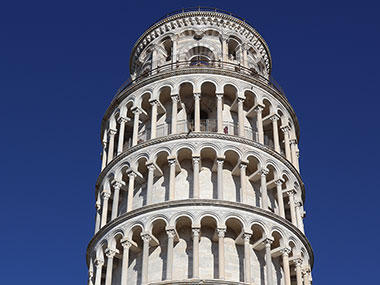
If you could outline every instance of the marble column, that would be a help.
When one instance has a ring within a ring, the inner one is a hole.
[[[289,202],[291,217],[291,221],[297,228],[297,221],[295,211],[295,205],[294,196],[296,192],[294,191],[296,190],[288,190],[287,193],[289,197]]]
[[[250,255],[251,249],[250,240],[252,235],[248,233],[244,233],[243,237],[244,239],[244,279],[245,283],[251,283],[251,262]]]
[[[226,231],[227,230],[223,228],[219,228],[217,229],[218,235],[218,251],[219,275],[219,279],[225,279],[225,264],[224,245],[224,239]]]
[[[239,130],[239,136],[241,137],[245,137],[244,117],[244,111],[243,107],[244,101],[246,99],[238,97],[240,98],[236,99],[238,100],[238,112]]]
[[[111,163],[109,162],[112,161],[114,152],[114,145],[115,135],[117,132],[117,130],[111,129],[109,131],[109,141],[108,148],[107,163]]]
[[[245,43],[242,45],[243,61],[243,66],[247,68],[248,68],[248,55],[247,53],[248,49],[248,45],[249,44]]]
[[[194,228],[192,229],[193,241],[193,278],[199,278],[199,242],[200,228]]]
[[[148,234],[142,234],[141,236],[143,241],[143,245],[142,264],[142,285],[144,285],[148,283],[148,277],[149,259],[149,248],[151,239],[152,239],[150,235]]]
[[[106,273],[105,285],[111,285],[112,283],[113,264],[113,259],[115,255],[118,252],[114,249],[108,248],[106,251],[107,260]]]
[[[248,162],[242,161],[240,163],[240,175],[241,193],[241,202],[243,203],[247,203],[246,183],[247,181],[246,174],[246,170]]]
[[[176,160],[173,156],[173,158],[168,158],[168,162],[170,171],[169,178],[169,200],[171,201],[175,199],[175,183],[176,165]]]
[[[266,263],[266,267],[267,281],[267,285],[273,285],[273,280],[272,265],[271,246],[271,245],[273,242],[273,240],[268,238],[264,241],[265,245],[265,251],[266,259],[265,257]]]
[[[140,112],[141,112],[138,108],[134,108],[132,111],[134,114],[133,132],[132,141],[132,146],[133,146],[137,145],[138,139],[139,120]]]
[[[302,263],[302,259],[298,258],[294,260],[295,265],[296,269],[295,268],[296,272],[296,279],[297,285],[303,285],[301,268]]]
[[[222,46],[222,61],[225,62],[228,60],[228,37],[224,35],[222,35],[221,34],[220,39]]]
[[[101,170],[102,170],[106,167],[107,163],[107,132],[105,129],[103,138],[102,143],[102,147],[103,145],[102,152],[102,163]]]
[[[119,120],[120,126],[119,131],[118,144],[117,151],[117,155],[121,154],[123,151],[124,140],[125,124],[127,121],[127,119],[122,117],[120,117]]]
[[[95,285],[101,285],[102,273],[102,268],[104,264],[104,261],[99,259],[95,261],[96,270],[95,281]]]
[[[221,93],[217,93],[216,95],[217,101],[217,132],[219,133],[223,133],[223,95],[225,94]]]
[[[280,145],[279,141],[278,124],[279,117],[276,114],[271,117],[272,123],[273,133],[274,149],[277,153],[281,153]]]
[[[95,233],[99,231],[101,223],[101,194],[99,190],[97,193],[97,198],[95,206],[96,210],[96,218],[95,229]]]
[[[275,181],[277,193],[277,200],[279,208],[279,214],[282,218],[286,218],[285,217],[284,201],[283,198],[282,185],[284,181],[281,179],[279,179]]]
[[[298,228],[300,229],[302,233],[304,233],[304,229],[303,220],[301,213],[302,202],[301,201],[297,201],[296,203],[295,201],[295,208],[297,223]]]
[[[284,136],[285,154],[287,160],[291,162],[292,161],[291,154],[290,145],[290,141],[289,137],[290,129],[288,126],[284,126],[280,128],[283,132]]]
[[[269,198],[268,199],[267,186],[266,176],[269,172],[269,170],[264,168],[265,169],[261,169],[261,193],[262,203],[262,207],[264,210],[268,210]]]
[[[172,119],[171,126],[171,134],[176,134],[177,132],[177,116],[178,108],[179,96],[177,95],[171,95],[172,103],[172,114],[171,121]]]
[[[291,280],[289,262],[289,258],[290,248],[289,248],[286,247],[281,249],[283,268],[284,273],[285,285],[291,285]]]
[[[193,193],[194,198],[200,198],[199,187],[199,169],[200,157],[198,156],[193,156]]]
[[[108,202],[111,194],[108,189],[108,191],[103,191],[102,194],[103,201],[102,208],[101,227],[101,228],[107,223],[108,207]]]
[[[200,130],[200,104],[201,94],[199,93],[194,93],[194,123],[195,125],[194,130],[195,132],[199,132]]]
[[[133,204],[134,188],[134,184],[136,176],[137,175],[133,172],[129,172],[131,173],[128,173],[129,180],[128,185],[128,195],[127,208],[127,212],[130,212],[133,208]]]
[[[299,164],[297,152],[297,140],[293,139],[292,139],[290,143],[291,143],[291,147],[292,161],[293,166],[299,171]]]
[[[128,274],[129,256],[129,252],[130,248],[132,245],[132,243],[126,239],[122,239],[121,242],[121,244],[123,248],[122,265],[121,272],[121,285],[127,285],[128,279]]]
[[[88,285],[93,285],[93,272],[94,274],[93,266],[93,262],[91,258],[89,264],[88,279]]]
[[[113,186],[114,189],[113,196],[112,206],[111,219],[112,220],[116,218],[118,214],[119,198],[120,194],[120,190],[124,182],[116,181],[114,181]]]
[[[173,276],[173,253],[174,243],[175,231],[174,229],[170,229],[166,231],[168,237],[167,256],[167,274],[166,279],[168,280],[172,280]]]
[[[303,269],[302,273],[303,277],[304,285],[311,285],[311,278],[310,274],[311,276],[310,268],[308,267],[304,269]]]
[[[259,105],[257,106],[256,106],[254,110],[255,110],[257,114],[256,119],[257,117],[257,125],[258,137],[259,143],[264,144],[264,134],[263,125],[262,116],[262,112],[264,108],[263,106]]]
[[[224,159],[222,158],[217,158],[217,190],[218,198],[219,200],[223,200],[224,197],[223,192],[223,167]]]
[[[150,103],[152,107],[151,110],[151,132],[150,139],[152,139],[156,138],[156,134],[157,118],[157,111],[158,101],[154,99],[155,100],[150,100]]]
[[[147,192],[146,205],[150,205],[152,203],[153,187],[154,179],[154,175],[155,167],[153,163],[148,163],[150,164],[147,164],[148,173],[147,188]]]

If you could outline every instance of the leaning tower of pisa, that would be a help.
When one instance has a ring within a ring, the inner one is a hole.
[[[311,269],[313,265],[313,253],[303,228],[305,189],[300,175],[298,159],[299,126],[295,113],[282,90],[270,77],[272,65],[268,46],[256,30],[242,19],[220,10],[198,8],[178,11],[168,15],[150,26],[137,41],[131,53],[130,66],[131,79],[120,88],[106,111],[101,124],[101,138],[103,147],[101,172],[96,183],[96,213],[95,234],[88,246],[89,285],[200,284],[311,285]]]

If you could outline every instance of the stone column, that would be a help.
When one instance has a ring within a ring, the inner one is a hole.
[[[194,228],[192,229],[193,239],[193,278],[199,278],[199,242],[200,228]]]
[[[217,101],[217,132],[219,133],[223,133],[223,95],[225,94],[221,93],[217,93],[216,95]]]
[[[103,138],[102,143],[103,147],[102,152],[102,163],[101,170],[102,170],[106,167],[107,163],[107,133],[105,129]]]
[[[219,279],[225,279],[225,264],[224,245],[224,240],[226,229],[222,228],[218,228],[217,230],[218,234],[218,245],[219,271]]]
[[[236,100],[238,100],[238,112],[239,130],[239,136],[241,137],[245,137],[244,119],[244,113],[243,104],[245,99],[240,97]]]
[[[247,162],[240,161],[240,174],[241,192],[241,202],[243,203],[247,203],[246,190],[246,174]]]
[[[294,260],[294,261],[296,268],[296,277],[297,285],[303,285],[302,278],[302,274],[301,269],[302,259],[298,258]]]
[[[152,72],[153,74],[157,72],[155,69],[157,68],[158,64],[158,46],[157,44],[153,44],[152,49],[153,47],[152,54]]]
[[[128,274],[129,256],[129,251],[132,244],[131,243],[131,242],[126,239],[122,239],[121,242],[121,244],[123,248],[122,265],[121,272],[121,285],[127,285],[128,278]]]
[[[172,63],[175,63],[176,62],[177,50],[177,38],[178,37],[174,36],[171,38],[172,42]]]
[[[109,141],[108,148],[107,163],[110,163],[111,160],[112,162],[114,150],[114,141],[115,135],[117,131],[118,130],[110,129],[109,132]]]
[[[200,130],[200,102],[201,94],[199,93],[194,93],[194,122],[195,126],[194,130],[195,132],[199,132]]]
[[[174,244],[175,230],[173,229],[171,229],[166,231],[168,238],[167,257],[167,274],[166,279],[168,280],[172,280],[173,276],[173,252]]]
[[[95,285],[101,285],[102,273],[102,268],[104,264],[104,261],[99,259],[95,261],[96,270],[95,281]]]
[[[93,262],[91,258],[89,264],[88,279],[88,285],[93,285]]]
[[[263,106],[259,105],[257,106],[256,106],[255,110],[257,114],[256,119],[257,117],[257,123],[258,137],[259,143],[264,144],[264,134],[263,125],[262,116],[262,112],[264,108]]]
[[[304,283],[304,285],[310,285],[311,283],[310,272],[310,268],[306,267],[308,268],[305,268],[302,272]]]
[[[139,119],[140,114],[140,110],[138,108],[134,108],[132,111],[134,114],[133,134],[132,139],[132,146],[133,146],[137,145],[138,137]]]
[[[248,68],[248,57],[247,53],[248,49],[248,45],[249,44],[245,43],[242,45],[243,61],[243,66],[247,68]]]
[[[223,200],[223,167],[224,159],[222,158],[217,158],[217,190],[218,198],[219,200]]]
[[[278,125],[278,121],[279,117],[276,114],[271,117],[272,123],[273,132],[274,148],[276,152],[281,153],[281,151],[279,141]]]
[[[117,155],[118,155],[123,152],[124,139],[125,125],[126,121],[127,123],[127,119],[122,117],[120,117],[119,120],[120,126],[119,131],[118,144],[117,151]]]
[[[282,130],[284,134],[284,138],[285,150],[286,159],[291,162],[292,161],[291,156],[290,144],[289,135],[290,130],[288,126],[284,126],[280,128]]]
[[[102,209],[101,226],[102,227],[107,223],[108,205],[108,201],[110,197],[111,193],[108,191],[103,191],[102,194],[103,202]]]
[[[172,103],[172,115],[171,130],[171,134],[176,134],[177,132],[177,116],[178,108],[179,96],[177,95],[171,95]]]
[[[149,249],[151,238],[152,237],[148,234],[142,234],[141,236],[143,241],[143,245],[142,264],[142,285],[144,285],[148,283],[148,279],[149,253]]]
[[[112,283],[113,264],[113,259],[115,255],[117,252],[116,250],[109,248],[108,248],[106,252],[107,259],[106,274],[105,285],[111,285]]]
[[[269,198],[268,200],[267,185],[266,176],[269,172],[269,170],[267,169],[261,169],[261,189],[262,207],[264,210],[268,210]]]
[[[292,163],[297,170],[299,171],[299,167],[297,151],[297,140],[293,139],[292,139],[290,143],[291,143],[291,149],[292,159]]]
[[[193,156],[193,193],[194,198],[200,198],[199,187],[199,167],[200,157],[198,156]]]
[[[294,200],[295,190],[288,190],[287,193],[289,197],[289,201],[291,217],[291,221],[297,228],[297,221],[295,211],[295,202]]]
[[[100,191],[98,191],[97,196],[97,198],[95,206],[96,210],[96,218],[95,229],[95,233],[99,231],[101,222],[101,196]]]
[[[169,181],[169,199],[170,201],[175,199],[175,176],[176,166],[176,162],[175,158],[169,158],[168,161],[169,166],[170,170]]]
[[[299,229],[304,233],[304,230],[303,219],[301,215],[301,209],[302,203],[301,201],[297,201],[295,204],[295,208],[297,223]]]
[[[155,167],[153,163],[149,163],[151,164],[147,164],[148,172],[147,190],[147,201],[146,205],[150,205],[152,202],[152,200],[154,176]]]
[[[291,285],[291,278],[290,273],[289,258],[290,248],[286,247],[285,247],[280,250],[280,251],[282,255],[282,259],[284,275],[285,285]]]
[[[118,181],[114,181],[113,186],[114,190],[113,199],[111,216],[111,220],[115,219],[117,217],[118,213],[119,198],[120,194],[120,190],[122,186],[125,183]]]
[[[244,279],[245,283],[251,283],[251,263],[250,256],[251,246],[250,244],[251,234],[247,233],[244,233],[243,237],[244,239]]]
[[[222,46],[222,61],[225,62],[227,61],[228,57],[228,37],[224,35],[221,35],[220,38]]]
[[[156,134],[157,116],[157,109],[158,101],[156,100],[150,100],[150,103],[152,107],[151,114],[151,134],[150,139],[152,139],[156,138]]]
[[[129,179],[128,188],[128,195],[127,208],[127,212],[130,212],[132,210],[133,206],[133,201],[134,187],[134,183],[136,175],[134,172],[130,172],[128,175]]]
[[[275,181],[276,185],[277,194],[277,198],[279,209],[279,215],[283,218],[285,218],[284,202],[283,199],[282,185],[284,181],[281,179],[279,179]]]
[[[266,261],[266,266],[267,280],[267,284],[269,285],[273,285],[272,265],[271,246],[271,245],[273,242],[273,240],[268,238],[263,242],[265,243]]]

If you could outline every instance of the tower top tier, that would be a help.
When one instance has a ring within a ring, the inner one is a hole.
[[[271,71],[271,58],[268,46],[259,33],[243,19],[224,11],[213,8],[190,8],[173,12],[162,18],[148,28],[136,42],[131,53],[130,62],[130,69],[132,80],[153,69],[167,65],[178,64],[182,67],[184,62],[188,62],[190,66],[215,64],[220,61],[232,65],[241,66],[256,72],[260,75],[269,78]]]

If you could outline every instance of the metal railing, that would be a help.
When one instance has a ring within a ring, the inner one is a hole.
[[[260,81],[265,84],[270,86],[285,97],[285,95],[283,91],[276,81],[270,75],[269,79],[257,73],[255,69],[242,66],[242,65],[231,62],[227,62],[219,60],[211,60],[209,61],[185,61],[169,62],[165,64],[158,66],[152,69],[146,69],[143,71],[133,80],[130,78],[124,82],[118,90],[116,96],[121,92],[128,87],[149,77],[156,74],[173,71],[180,69],[188,68],[192,69],[201,68],[208,68],[213,69],[224,70],[241,74],[248,76]]]

